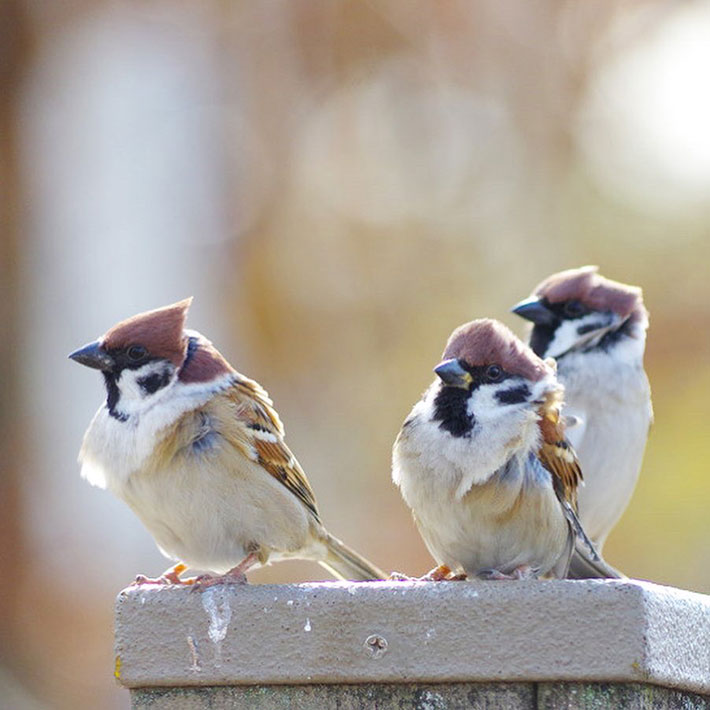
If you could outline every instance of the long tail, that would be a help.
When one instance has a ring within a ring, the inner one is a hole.
[[[339,579],[358,581],[380,580],[386,578],[385,573],[341,541],[324,530],[322,540],[327,549],[327,556],[323,559],[318,560],[321,565]]]
[[[617,570],[607,563],[600,556],[594,559],[585,543],[578,539],[571,559],[567,576],[568,579],[592,579],[596,578],[609,579],[626,579],[626,575]]]

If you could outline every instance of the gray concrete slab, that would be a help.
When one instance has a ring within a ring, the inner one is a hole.
[[[710,693],[710,597],[637,581],[535,581],[426,583],[420,582],[320,583],[293,585],[216,586],[200,591],[175,587],[128,588],[116,601],[116,639],[117,677],[125,687],[367,683],[413,683],[561,681],[645,682],[701,693]]]
[[[428,684],[306,685],[209,687],[169,689],[141,689],[132,691],[132,710],[373,710],[489,710],[497,708],[508,710],[536,710],[534,684],[493,683],[463,684]]]
[[[710,697],[649,684],[631,683],[471,683],[431,684],[295,685],[263,686],[224,686],[135,689],[131,691],[131,710],[373,710],[515,710],[710,710]]]

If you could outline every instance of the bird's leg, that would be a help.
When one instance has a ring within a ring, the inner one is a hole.
[[[466,573],[454,574],[450,568],[446,565],[440,565],[431,570],[420,579],[423,581],[431,581],[435,582],[446,581],[460,581],[468,579]]]
[[[405,574],[393,570],[387,578],[387,581],[417,581],[419,578],[409,576]]]
[[[529,565],[521,565],[513,571],[513,577],[518,580],[531,579],[538,579],[538,572]]]
[[[444,565],[440,565],[431,570],[422,577],[412,577],[396,572],[392,572],[388,579],[391,581],[430,581],[434,582],[447,581],[457,581],[466,580],[468,576],[464,573],[460,574],[454,574],[448,566]]]
[[[506,574],[496,569],[488,569],[480,570],[477,574],[478,578],[486,580],[512,580],[535,579],[538,575],[537,571],[530,566],[524,564],[515,568],[511,574]]]
[[[132,585],[139,586],[148,584],[167,585],[189,585],[194,583],[196,579],[192,578],[183,580],[178,576],[188,568],[184,563],[178,563],[167,570],[157,578],[151,578],[141,574],[137,575]]]
[[[479,579],[486,580],[507,580],[516,579],[511,575],[507,575],[496,569],[485,569],[478,571],[477,576]]]
[[[258,553],[252,552],[247,555],[240,563],[222,575],[215,576],[207,574],[198,576],[195,581],[194,588],[204,588],[220,584],[247,584],[246,572],[255,564],[260,561]]]

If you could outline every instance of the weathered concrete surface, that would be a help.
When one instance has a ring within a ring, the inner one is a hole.
[[[537,699],[536,710],[675,710],[710,710],[710,697],[647,684],[567,683],[542,683],[537,685]]]
[[[710,697],[647,684],[557,683],[458,683],[454,684],[401,684],[349,685],[195,687],[174,689],[137,689],[132,692],[132,710],[373,710],[553,710],[710,710]]]
[[[490,710],[494,708],[509,710],[534,710],[535,700],[533,684],[452,684],[443,686],[419,684],[275,686],[250,687],[246,686],[169,689],[148,689],[132,691],[132,710],[259,710],[384,710]]]
[[[405,683],[565,681],[646,682],[701,693],[710,693],[710,597],[641,582],[592,580],[588,581],[323,583],[298,585],[216,586],[195,593],[188,588],[133,588],[120,593],[116,606],[117,676],[126,687],[362,683]]]

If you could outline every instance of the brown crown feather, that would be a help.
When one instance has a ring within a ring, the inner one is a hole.
[[[451,334],[442,359],[460,358],[471,366],[499,365],[508,373],[523,376],[530,380],[537,381],[549,374],[549,369],[541,359],[511,331],[501,323],[492,319],[480,319],[465,324],[459,327]]]
[[[537,296],[546,298],[550,303],[558,303],[576,299],[594,310],[615,312],[623,318],[627,318],[636,310],[643,313],[642,289],[611,280],[599,275],[597,266],[584,266],[579,268],[563,271],[552,275],[541,282],[534,291]]]
[[[102,338],[102,345],[106,350],[120,349],[133,345],[141,345],[147,349],[151,356],[165,358],[178,368],[184,360],[188,341],[183,332],[188,309],[192,301],[191,297],[170,305],[138,314],[120,322],[111,328]]]

